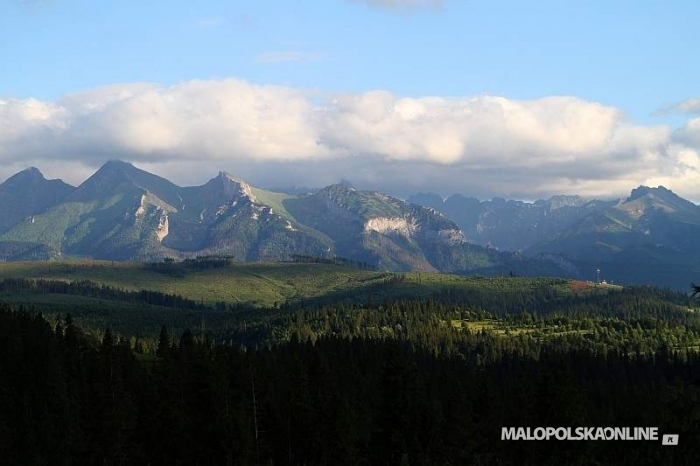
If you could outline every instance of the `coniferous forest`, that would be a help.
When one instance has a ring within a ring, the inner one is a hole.
[[[696,464],[700,454],[700,356],[697,351],[700,324],[685,295],[645,288],[558,298],[549,281],[530,289],[505,292],[444,290],[428,298],[290,305],[268,310],[224,309],[229,319],[218,331],[192,327],[176,333],[164,325],[156,339],[138,338],[110,329],[82,329],[69,314],[40,314],[39,309],[3,304],[0,315],[0,446],[3,465],[181,464],[186,465],[314,465],[627,464]],[[660,441],[501,441],[502,427],[569,427],[658,427],[660,433],[679,434],[679,446],[663,446]],[[204,305],[161,295],[113,293],[130,302],[160,302],[199,309]],[[84,284],[65,288],[66,292],[107,296],[113,291]],[[38,286],[55,291],[61,286],[42,281]],[[26,283],[5,282],[6,287],[26,288]]]

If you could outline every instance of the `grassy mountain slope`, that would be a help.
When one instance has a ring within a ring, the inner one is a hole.
[[[158,233],[166,219],[167,213],[176,210],[140,185],[134,183],[131,176],[136,169],[130,165],[119,162],[110,162],[68,195],[62,202],[33,217],[31,222],[22,222],[3,234],[0,240],[15,241],[27,241],[46,245],[58,253],[69,255],[84,255],[119,259],[136,258],[150,256],[153,250],[158,255]]]
[[[16,224],[22,222],[31,222],[33,215],[38,214],[50,207],[59,203],[75,189],[61,180],[46,180],[38,169],[32,167],[16,174],[0,184],[0,232],[4,232]]]

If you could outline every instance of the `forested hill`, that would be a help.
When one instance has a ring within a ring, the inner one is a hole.
[[[612,348],[600,353],[579,345],[564,349],[545,340],[513,340],[506,346],[492,332],[463,330],[455,353],[436,352],[400,339],[319,337],[314,343],[297,339],[266,349],[244,349],[237,345],[220,345],[187,331],[173,340],[163,328],[155,355],[147,357],[107,330],[99,341],[86,335],[68,319],[53,327],[40,316],[4,308],[0,310],[0,447],[5,465],[48,464],[84,465],[105,464],[219,464],[362,465],[529,464],[533,465],[588,464],[694,464],[700,455],[700,362],[696,352],[682,353],[665,347],[652,354],[632,354]],[[655,426],[662,433],[679,434],[678,447],[662,446],[660,441],[501,441],[502,426]]]
[[[86,464],[397,465],[492,464],[691,464],[700,452],[700,314],[691,295],[655,288],[600,285],[557,278],[463,277],[430,273],[390,273],[336,264],[230,264],[224,262],[135,264],[94,262],[3,265],[0,292],[0,446],[3,464]],[[501,441],[501,427],[658,427],[660,433],[680,434],[680,445],[670,450],[657,442],[550,442]]]
[[[98,262],[0,264],[0,300],[40,311],[51,319],[71,313],[75,321],[98,334],[108,327],[119,334],[142,339],[147,346],[164,324],[176,335],[188,328],[202,330],[217,341],[234,339],[250,344],[287,342],[293,333],[301,332],[304,338],[335,335],[346,337],[392,336],[407,338],[412,332],[425,333],[421,322],[436,328],[446,340],[455,336],[444,329],[466,327],[537,336],[544,333],[571,338],[591,338],[594,329],[607,328],[607,333],[599,332],[598,342],[631,341],[630,335],[644,331],[645,338],[666,342],[675,347],[698,345],[696,301],[684,293],[648,287],[596,286],[590,283],[553,278],[499,277],[466,277],[429,273],[389,273],[331,264],[224,264],[211,269],[205,264],[141,264]],[[659,344],[647,342],[643,345],[654,349]]]

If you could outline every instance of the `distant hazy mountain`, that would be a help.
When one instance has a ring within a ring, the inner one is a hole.
[[[0,207],[5,212],[0,239],[0,258],[7,260],[76,256],[118,260],[135,259],[185,258],[199,255],[224,254],[241,261],[284,260],[298,254],[326,258],[339,256],[369,263],[382,269],[466,272],[480,270],[495,273],[557,273],[558,267],[542,262],[539,269],[520,255],[501,253],[468,243],[457,225],[434,210],[405,202],[381,193],[357,191],[348,183],[330,186],[311,194],[294,195],[257,189],[223,171],[202,186],[182,187],[121,161],[111,161],[76,188],[54,181],[46,181],[36,168],[16,175],[0,185]]]
[[[32,167],[15,174],[0,185],[0,235],[19,224],[34,224],[36,215],[40,214],[63,201],[75,188],[59,180],[46,180],[38,169]],[[4,241],[0,239],[0,260],[15,260],[42,259],[50,257],[55,252],[47,245],[19,237],[14,240]]]
[[[31,221],[31,216],[42,212],[63,200],[74,188],[60,180],[46,180],[38,169],[32,167],[15,174],[0,185],[0,232],[3,232],[20,222],[24,220]]]
[[[438,196],[430,194],[419,194],[409,199],[440,211],[454,220],[473,242],[505,250],[520,250],[527,256],[554,262],[585,278],[596,279],[596,268],[601,268],[603,278],[626,283],[650,283],[687,290],[690,282],[700,280],[700,207],[676,195],[665,187],[651,188],[642,186],[633,190],[628,198],[615,201],[586,201],[577,196],[558,196],[532,203],[496,199],[481,202],[476,199],[455,195],[444,201]]]
[[[478,244],[491,246],[504,250],[522,250],[539,242],[556,236],[562,229],[591,212],[614,204],[614,202],[586,201],[577,196],[555,196],[547,200],[540,200],[533,203],[497,198],[485,201],[456,194],[443,201],[439,195],[428,193],[422,193],[410,197],[408,201],[436,209],[455,221],[471,241]]]

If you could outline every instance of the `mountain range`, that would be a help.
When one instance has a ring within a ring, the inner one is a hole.
[[[329,259],[341,257],[368,264],[383,270],[411,270],[479,274],[506,274],[563,276],[595,280],[598,267],[606,280],[624,283],[650,283],[684,289],[699,275],[700,252],[695,240],[700,232],[700,207],[663,188],[637,187],[628,198],[613,201],[585,200],[577,196],[558,196],[532,203],[495,198],[487,202],[457,194],[445,200],[434,194],[417,194],[404,201],[376,191],[359,191],[346,182],[319,189],[278,192],[256,188],[223,171],[203,185],[183,187],[122,161],[109,161],[76,188],[58,180],[47,180],[36,167],[25,170],[0,183],[0,260],[42,260],[65,257],[84,257],[115,260],[141,260],[182,259],[205,255],[228,255],[239,261],[289,260],[298,255]]]
[[[432,193],[420,193],[409,198],[410,202],[430,207],[453,219],[470,240],[476,244],[504,250],[519,251],[528,258],[556,262],[571,275],[596,281],[598,268],[607,280],[623,283],[652,284],[685,290],[700,277],[700,207],[661,186],[655,188],[640,186],[632,191],[629,197],[610,201],[598,200],[585,200],[580,197],[559,195],[532,203],[496,198],[486,202],[456,194],[446,199]]]
[[[0,185],[0,260],[50,259],[69,256],[117,260],[157,260],[165,258],[181,259],[205,255],[228,255],[240,261],[288,260],[296,255],[324,258],[344,257],[382,269],[464,272],[520,269],[533,270],[519,255],[504,253],[468,243],[456,224],[434,210],[400,200],[378,192],[359,191],[346,183],[333,185],[305,195],[286,194],[258,189],[223,171],[202,186],[181,187],[123,161],[110,161],[76,188],[57,180],[46,180],[36,167],[24,170]]]

